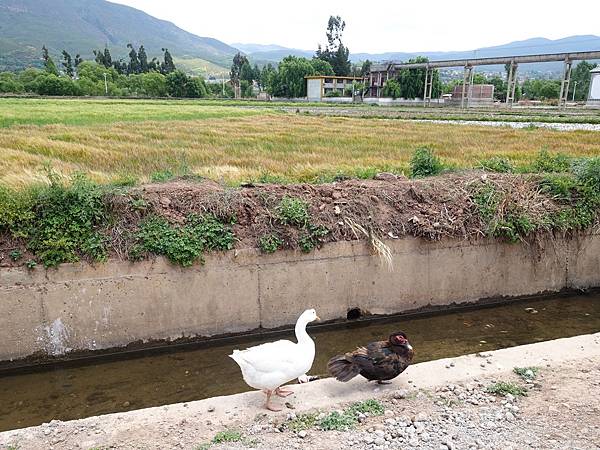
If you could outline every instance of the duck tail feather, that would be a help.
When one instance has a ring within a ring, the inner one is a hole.
[[[359,374],[360,368],[353,362],[347,359],[345,355],[337,355],[330,359],[327,365],[328,372],[339,381],[343,382],[347,382]]]

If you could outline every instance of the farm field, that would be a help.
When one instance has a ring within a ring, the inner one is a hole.
[[[0,184],[12,187],[23,187],[44,179],[44,167],[50,166],[61,174],[85,173],[98,182],[147,181],[157,174],[195,174],[234,185],[249,181],[310,182],[329,181],[339,174],[367,178],[379,171],[406,172],[413,151],[420,146],[431,147],[448,167],[459,169],[478,167],[479,161],[496,156],[508,158],[516,167],[528,165],[542,149],[576,156],[600,156],[600,133],[592,131],[557,131],[538,128],[519,129],[401,121],[391,118],[320,116],[301,114],[258,103],[251,106],[214,101],[107,100],[59,99],[0,99]]]

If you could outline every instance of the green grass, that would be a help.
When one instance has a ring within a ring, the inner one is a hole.
[[[515,374],[519,375],[522,378],[527,381],[532,380],[536,378],[541,368],[537,367],[515,367],[513,370]]]
[[[355,402],[349,406],[342,412],[336,411],[330,412],[319,418],[320,414],[317,412],[313,412],[301,414],[286,423],[287,429],[296,432],[309,429],[315,426],[324,431],[347,431],[353,429],[358,423],[358,417],[360,413],[370,416],[378,416],[384,414],[384,407],[378,400],[371,399],[361,402]]]
[[[526,396],[528,391],[524,388],[514,383],[510,382],[496,382],[487,387],[486,392],[498,395],[503,395],[510,394],[514,396]]]
[[[80,126],[121,122],[190,120],[201,120],[213,118],[230,118],[252,116],[260,114],[265,114],[268,110],[239,108],[235,105],[227,106],[222,102],[217,101],[187,100],[145,100],[137,99],[133,100],[123,99],[76,99],[0,98],[0,128],[18,125],[46,125],[51,124],[74,125]],[[67,133],[56,138],[68,141],[72,139]]]
[[[214,445],[226,443],[241,442],[249,446],[253,446],[254,442],[253,441],[244,439],[242,433],[237,430],[228,429],[217,433],[210,442],[201,444],[196,447],[195,450],[207,450]]]

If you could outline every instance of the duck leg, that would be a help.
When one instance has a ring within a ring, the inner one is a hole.
[[[274,390],[275,394],[281,397],[286,397],[293,394],[294,392],[291,390],[279,387],[278,388]]]
[[[278,412],[282,410],[282,409],[271,404],[270,400],[273,393],[273,391],[271,390],[264,390],[263,393],[264,391],[267,397],[266,404],[267,405],[265,405],[267,409],[274,412]]]

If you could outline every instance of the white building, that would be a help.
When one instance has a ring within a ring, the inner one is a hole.
[[[323,101],[324,98],[348,98],[351,102],[352,96],[352,84],[364,81],[363,78],[357,77],[329,76],[307,76],[305,77],[307,84],[307,96],[308,100],[318,102]]]
[[[590,71],[591,75],[590,86],[589,94],[588,95],[587,106],[600,107],[600,67],[596,67]]]

